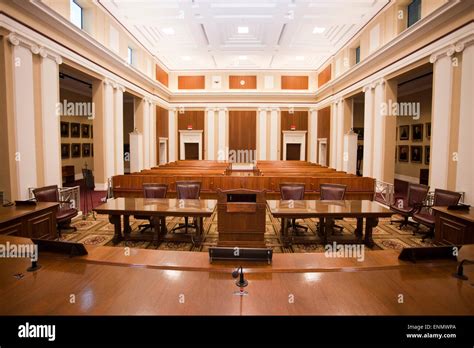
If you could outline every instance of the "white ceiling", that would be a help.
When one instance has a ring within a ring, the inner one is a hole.
[[[258,69],[307,70],[315,70],[340,48],[390,0],[217,0],[100,0],[101,4],[105,7],[153,54],[171,70]],[[238,33],[238,27],[248,27],[248,33]],[[323,33],[313,33],[316,27],[325,29]]]

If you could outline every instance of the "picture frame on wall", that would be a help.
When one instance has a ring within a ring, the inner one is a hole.
[[[398,148],[398,161],[401,162],[408,162],[409,160],[409,146],[407,145],[399,145]]]
[[[422,158],[423,148],[424,147],[416,145],[418,146],[410,146],[410,161],[413,163],[422,163]]]
[[[412,141],[422,141],[423,139],[423,124],[416,124],[412,125]]]
[[[90,136],[90,125],[86,124],[81,124],[81,134],[82,138],[89,138]]]
[[[410,129],[409,125],[405,125],[398,127],[400,128],[399,135],[399,140],[409,140],[410,130]]]
[[[428,141],[431,137],[431,122],[427,123],[426,124],[426,139],[428,139]]]
[[[70,126],[70,136],[73,138],[79,138],[81,134],[81,130],[80,123],[71,123]]]
[[[425,146],[424,157],[424,163],[425,165],[429,165],[430,163],[430,146]]]
[[[83,143],[82,146],[82,157],[91,157],[91,148],[89,143]]]
[[[93,125],[90,125],[90,137],[93,138]]]
[[[358,134],[358,140],[364,140],[364,128],[362,128],[356,127],[358,128],[353,128],[353,131]]]
[[[73,143],[72,145],[71,143],[71,157],[73,158],[77,158],[81,157],[81,144],[77,143]]]
[[[69,122],[60,121],[60,129],[61,137],[64,138],[69,138]]]
[[[70,157],[70,147],[71,147],[69,143],[62,143],[61,146],[61,159],[69,159]]]

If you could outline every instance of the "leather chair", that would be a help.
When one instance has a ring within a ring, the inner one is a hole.
[[[176,181],[176,185],[177,199],[200,199],[201,182],[197,181]],[[189,223],[189,217],[185,217],[185,223],[179,225],[172,229],[172,232],[178,230],[185,229],[186,234],[189,228],[193,228],[197,230],[197,226],[196,219],[193,220],[193,223]]]
[[[78,215],[78,210],[70,206],[71,201],[59,201],[59,191],[57,185],[52,185],[44,187],[35,189],[33,191],[36,201],[41,202],[56,202],[61,204],[58,210],[56,215],[58,235],[61,239],[61,229],[71,229],[76,232],[77,228],[70,226],[71,220]]]
[[[400,220],[391,220],[391,224],[394,223],[400,223],[399,228],[400,230],[403,226],[417,224],[410,221],[409,222],[409,218],[422,207],[424,202],[426,199],[429,188],[429,186],[424,185],[420,184],[416,184],[410,183],[408,186],[408,191],[406,199],[398,199],[390,206],[390,210],[397,214],[401,215],[404,218]]]
[[[346,185],[336,184],[320,184],[320,200],[344,200],[345,194],[347,187]],[[333,225],[333,228],[339,229],[342,233],[343,227],[339,225]],[[342,218],[336,218],[336,220],[339,219],[339,220]]]
[[[167,184],[147,183],[142,185],[144,198],[157,199],[166,197],[168,186]],[[139,231],[142,233],[148,229],[154,227],[153,221],[153,217],[144,215],[134,215],[135,219],[146,220],[150,222],[147,224],[143,224],[139,226]],[[161,227],[164,227],[166,223],[166,218],[161,216],[160,221]]]
[[[427,238],[434,238],[435,218],[433,214],[430,206],[422,206],[418,211],[413,214],[413,220],[419,224],[413,234],[414,235],[419,232],[419,228],[420,224],[428,227],[429,231],[423,236],[422,241],[423,241]],[[434,195],[433,206],[444,206],[457,205],[461,197],[461,193],[445,190],[439,189],[435,189]]]
[[[304,200],[305,185],[304,183],[281,183],[280,186],[281,200]],[[299,228],[304,229],[306,232],[309,228],[307,227],[296,223],[296,219],[291,219],[290,223],[290,227],[295,231]]]

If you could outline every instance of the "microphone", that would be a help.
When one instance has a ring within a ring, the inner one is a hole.
[[[468,280],[468,277],[464,275],[463,271],[464,271],[463,265],[465,264],[463,263],[470,264],[474,264],[474,261],[468,260],[469,259],[465,259],[461,261],[457,268],[457,272],[455,273],[453,273],[453,277],[463,280]]]
[[[242,288],[247,286],[248,285],[248,281],[244,279],[244,274],[242,266],[239,267],[232,272],[232,276],[234,279],[238,277],[239,277],[239,281],[238,279],[235,283],[238,287]],[[240,274],[240,278],[239,276]]]

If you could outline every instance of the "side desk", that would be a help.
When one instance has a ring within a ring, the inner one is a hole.
[[[455,244],[470,244],[474,243],[474,211],[472,208],[468,211],[452,210],[448,210],[447,207],[433,207],[432,209],[435,216],[435,240],[439,242]]]

